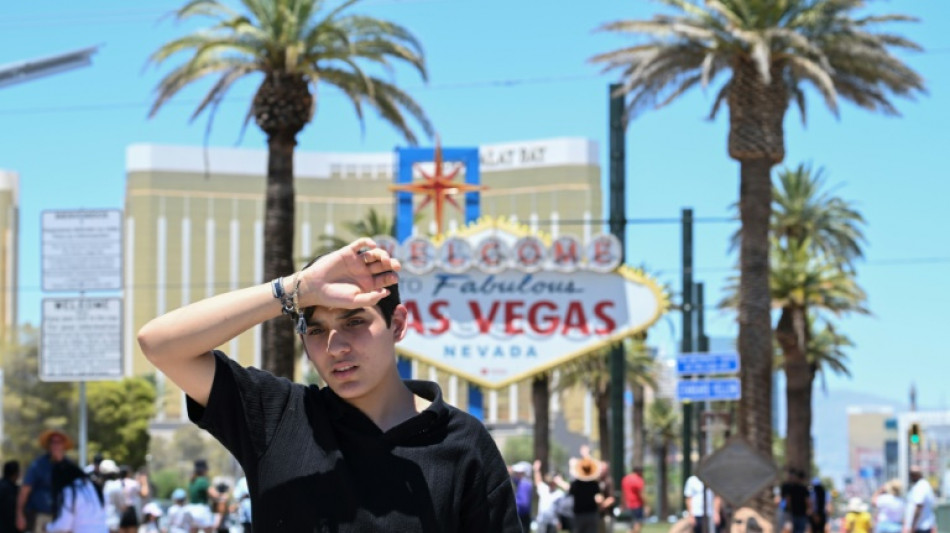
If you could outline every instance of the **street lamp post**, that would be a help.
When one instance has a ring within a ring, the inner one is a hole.
[[[90,65],[92,55],[98,50],[98,46],[94,46],[60,54],[11,63],[0,66],[0,88],[30,81],[42,77]]]

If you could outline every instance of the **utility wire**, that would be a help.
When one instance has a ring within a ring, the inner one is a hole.
[[[471,81],[424,85],[406,88],[410,91],[443,90],[451,90],[475,88],[506,88],[524,85],[545,84],[593,80],[601,77],[596,74],[576,74],[570,75]],[[109,102],[55,106],[0,109],[0,116],[25,115],[52,113],[81,112],[143,108],[148,108],[153,104],[149,101]],[[240,103],[246,105],[251,101],[253,95],[232,95],[222,100],[221,104],[229,104]],[[164,106],[196,106],[204,99],[175,99],[165,102]],[[337,98],[342,97],[342,93],[331,92],[320,95],[321,100],[328,97]]]

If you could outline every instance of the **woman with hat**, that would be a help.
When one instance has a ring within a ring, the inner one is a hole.
[[[868,506],[858,497],[852,497],[849,501],[847,507],[847,512],[844,519],[844,524],[843,533],[871,533],[871,524],[872,518],[868,510]]]
[[[880,487],[873,495],[871,501],[876,510],[875,533],[900,533],[903,526],[905,504],[904,500],[901,496],[901,483],[898,479],[893,479]]]
[[[586,454],[580,459],[572,458],[570,462],[570,470],[574,479],[568,484],[559,478],[555,478],[559,484],[573,499],[573,511],[574,515],[572,533],[597,533],[598,527],[600,505],[604,500],[604,496],[601,492],[599,480],[601,472],[601,463]]]
[[[51,429],[43,432],[39,437],[39,445],[47,452],[33,460],[28,468],[19,493],[17,503],[17,528],[22,531],[31,531],[35,533],[45,533],[47,524],[52,520],[53,508],[52,472],[54,464],[68,460],[64,453],[73,447],[73,440],[64,432],[57,429]]]

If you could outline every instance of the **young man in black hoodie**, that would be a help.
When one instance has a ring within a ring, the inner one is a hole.
[[[212,297],[154,319],[139,332],[138,341],[149,360],[187,393],[189,418],[220,440],[240,462],[248,477],[255,531],[284,531],[521,532],[507,467],[488,432],[478,420],[445,403],[436,383],[401,380],[396,369],[395,344],[406,335],[408,315],[398,296],[397,273],[401,265],[369,239],[360,239],[315,261],[293,276]],[[283,313],[293,317],[308,357],[328,386],[321,389],[292,382],[253,368],[244,368],[214,348],[261,323]]]

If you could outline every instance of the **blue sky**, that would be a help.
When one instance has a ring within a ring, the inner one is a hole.
[[[853,202],[867,220],[866,260],[859,265],[859,282],[867,292],[873,316],[841,318],[836,324],[857,343],[850,353],[853,378],[828,378],[829,395],[849,388],[904,402],[911,382],[916,382],[922,406],[946,407],[946,302],[950,300],[950,250],[944,206],[950,194],[945,162],[950,112],[950,38],[946,31],[950,7],[945,0],[893,0],[871,2],[871,12],[898,12],[919,16],[922,22],[888,27],[921,43],[927,52],[903,56],[926,79],[929,95],[915,101],[897,100],[901,119],[872,115],[845,102],[836,120],[815,93],[810,93],[807,128],[794,109],[786,116],[787,165],[809,162],[824,168],[837,194]],[[92,66],[0,90],[0,167],[21,175],[20,321],[38,323],[41,297],[39,267],[39,212],[50,209],[122,208],[124,197],[124,152],[129,143],[201,144],[206,126],[203,117],[191,124],[187,119],[207,85],[184,92],[150,121],[146,116],[157,80],[172,64],[159,69],[145,65],[150,52],[188,29],[162,17],[178,2],[90,0],[78,4],[59,0],[6,3],[0,9],[0,64],[101,44]],[[599,142],[606,180],[607,86],[611,80],[585,61],[594,54],[625,45],[618,37],[591,32],[598,24],[621,18],[648,18],[660,5],[642,0],[586,0],[582,2],[527,0],[365,0],[355,11],[393,20],[412,29],[426,48],[429,84],[407,70],[397,70],[396,81],[421,101],[446,145],[459,146],[564,136],[593,138]],[[675,219],[689,206],[699,220],[729,217],[738,194],[738,165],[726,156],[726,113],[713,123],[705,120],[714,93],[696,90],[665,109],[644,113],[627,131],[627,216],[632,219]],[[392,129],[369,116],[363,134],[347,101],[329,88],[319,94],[317,117],[299,137],[299,149],[311,151],[386,151],[402,143]],[[630,224],[628,235],[628,261],[645,266],[679,290],[680,234],[679,224]],[[706,301],[716,303],[736,258],[727,252],[734,223],[702,222],[695,227],[697,280],[706,283]],[[264,147],[263,136],[252,126],[239,142],[238,132],[257,80],[237,85],[220,110],[209,141],[214,146]],[[736,334],[734,315],[710,309],[706,329],[715,338]],[[671,315],[651,338],[672,347],[680,327],[678,315]]]

